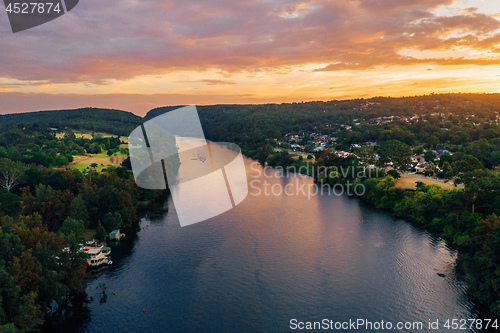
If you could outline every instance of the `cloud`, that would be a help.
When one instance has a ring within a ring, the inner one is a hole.
[[[209,69],[221,70],[229,76],[233,73],[279,71],[291,67],[317,63],[329,64],[321,71],[363,70],[371,68],[399,65],[429,64],[448,65],[466,64],[483,66],[498,64],[500,39],[498,19],[469,8],[446,16],[438,16],[432,13],[437,7],[451,4],[453,0],[360,0],[354,1],[336,0],[326,1],[292,0],[284,2],[261,0],[236,1],[220,0],[202,2],[195,0],[182,1],[142,0],[86,0],[65,16],[48,24],[14,35],[3,25],[0,35],[2,39],[0,77],[32,82],[41,81],[45,83],[88,83],[101,85],[146,75],[164,75],[181,70],[203,71]],[[400,54],[405,49],[432,51],[481,50],[486,54],[472,57],[420,57]],[[207,85],[233,84],[237,82],[222,80],[200,80]]]
[[[202,79],[204,80],[192,81],[178,81],[181,83],[204,83],[207,85],[234,85],[238,83],[234,81],[223,80],[213,79]]]

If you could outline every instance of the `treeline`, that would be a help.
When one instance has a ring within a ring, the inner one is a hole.
[[[110,168],[101,172],[92,171],[84,174],[74,169],[56,169],[33,165],[24,169],[15,186],[8,190],[4,187],[0,192],[0,331],[19,332],[31,331],[43,322],[44,315],[51,312],[53,300],[61,306],[73,292],[82,289],[82,280],[85,276],[85,255],[78,251],[85,238],[94,234],[97,239],[104,241],[109,232],[118,228],[136,227],[138,222],[137,210],[155,200],[163,198],[161,191],[151,191],[138,188],[126,167]],[[0,159],[0,164],[12,162]]]
[[[351,131],[340,131],[336,132],[337,139],[336,148],[343,150],[349,150],[352,144],[361,144],[365,142],[380,142],[392,140],[397,140],[409,146],[421,146],[426,149],[445,149],[457,154],[453,159],[459,159],[466,154],[476,157],[485,167],[489,168],[500,164],[500,126],[485,119],[474,118],[473,120],[456,119],[456,115],[443,119],[433,116],[428,116],[410,123],[397,121],[377,126],[365,123],[353,126]]]
[[[11,124],[0,126],[0,158],[7,158],[13,161],[18,161],[25,164],[33,164],[45,166],[62,167],[73,161],[73,155],[83,155],[87,153],[97,154],[107,150],[117,149],[121,143],[118,136],[112,137],[103,137],[98,133],[92,139],[82,138],[77,138],[73,131],[65,131],[63,138],[57,138],[55,132],[46,127],[42,127],[37,123],[32,124]]]
[[[386,173],[381,169],[368,169],[354,155],[344,158],[336,156],[329,151],[324,151],[315,164],[316,173],[310,173],[320,185],[333,186],[340,184],[352,188],[348,193],[356,194],[377,207],[392,212],[395,216],[409,220],[435,232],[461,248],[459,259],[468,275],[469,293],[481,302],[490,306],[491,313],[500,314],[500,275],[498,274],[500,261],[500,175],[479,165],[476,169],[460,172],[460,183],[464,183],[464,188],[447,189],[437,185],[426,185],[422,182],[416,182],[416,189],[404,189],[396,187],[396,179],[401,176],[397,171],[391,170]],[[360,186],[357,190],[352,190]]]
[[[47,225],[43,223],[41,216],[36,213],[32,215],[12,217],[3,215],[0,219],[0,331],[12,333],[33,331],[44,322],[44,314],[51,312],[54,308],[54,302],[60,306],[70,299],[72,291],[81,289],[86,268],[84,254],[78,251],[79,246],[73,234],[56,233],[49,231]]]
[[[408,145],[425,145],[425,148],[458,150],[481,139],[487,140],[492,151],[496,151],[500,146],[500,127],[495,123],[500,112],[500,94],[444,94],[398,98],[389,98],[383,97],[337,101],[251,105],[219,105],[197,106],[200,118],[206,137],[214,141],[226,141],[238,144],[249,157],[258,158],[258,149],[267,144],[274,144],[274,139],[282,140],[287,133],[315,133],[336,136],[339,150],[348,150],[351,144],[374,141],[398,140]],[[153,108],[145,117],[147,121],[166,112],[176,109],[181,106]],[[396,116],[391,122],[376,126],[370,123],[372,118]],[[420,118],[408,122],[400,121],[397,117],[412,118],[415,114]],[[478,155],[484,153],[471,147],[470,151]],[[347,130],[339,125],[351,125],[353,130]],[[493,157],[500,162],[500,154]],[[445,114],[444,118],[433,114]]]
[[[162,191],[142,190],[136,186],[130,171],[130,162],[120,167],[109,167],[100,172],[93,170],[85,174],[75,169],[61,168],[73,160],[73,155],[116,151],[120,143],[119,137],[104,137],[97,135],[90,139],[77,138],[72,131],[66,131],[63,137],[57,138],[53,131],[36,121],[30,124],[12,123],[0,126],[0,332],[28,332],[36,330],[44,321],[44,316],[55,311],[60,311],[83,286],[86,269],[86,254],[79,251],[81,245],[91,236],[104,241],[111,230],[119,228],[135,227],[138,222],[137,210],[162,197]]]
[[[418,182],[415,190],[396,188],[394,179],[390,175],[381,180],[375,179],[366,179],[362,183],[365,187],[364,199],[376,206],[393,212],[397,217],[408,219],[434,231],[462,248],[459,259],[468,275],[468,292],[481,302],[488,305],[492,313],[500,315],[500,290],[497,286],[500,282],[500,276],[498,272],[500,261],[500,189],[500,178],[497,174],[490,171],[485,171],[480,175],[476,172],[470,172],[465,175],[471,179],[481,176],[481,183],[488,183],[487,188],[479,188],[473,181],[465,183],[465,189],[446,189],[436,185],[426,185]]]
[[[48,127],[57,128],[62,130],[67,129],[92,131],[110,133],[122,136],[128,136],[133,129],[143,123],[144,119],[132,113],[118,110],[94,108],[80,108],[82,109],[63,110],[45,111],[0,115],[0,124],[18,123],[19,124],[36,124],[41,127]]]

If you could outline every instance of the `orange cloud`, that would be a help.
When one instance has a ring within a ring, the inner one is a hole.
[[[199,88],[207,96],[217,89],[225,89],[224,93],[217,92],[223,99],[234,100],[226,96],[238,96],[244,102],[242,90],[251,91],[253,101],[263,98],[304,98],[305,94],[328,99],[328,82],[336,75],[340,78],[364,77],[367,70],[378,70],[384,78],[392,67],[401,78],[413,83],[415,74],[421,66],[438,66],[459,69],[465,66],[497,66],[500,61],[500,24],[498,15],[482,13],[476,7],[436,14],[436,9],[452,4],[454,0],[333,0],[325,1],[293,0],[284,2],[257,0],[240,1],[216,0],[210,2],[145,0],[138,2],[111,0],[101,2],[88,0],[71,13],[46,25],[18,34],[11,34],[6,26],[2,31],[2,47],[0,51],[0,88],[21,92],[46,92],[66,94],[69,88],[80,94],[108,94],[112,92],[137,92],[149,89],[155,76],[161,77],[165,92],[188,94]],[[457,81],[434,77],[429,82],[445,82],[458,89]],[[354,86],[368,86],[372,84],[356,78]],[[197,77],[181,78],[184,71],[198,73]],[[353,95],[350,87],[336,95]],[[205,77],[208,71],[217,72],[218,76]],[[313,88],[303,89],[304,81]],[[394,93],[398,91],[395,85],[391,85]]]

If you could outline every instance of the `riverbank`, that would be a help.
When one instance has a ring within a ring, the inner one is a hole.
[[[495,240],[500,229],[500,219],[495,213],[495,203],[478,205],[486,201],[489,195],[493,198],[499,179],[498,174],[482,170],[470,172],[462,175],[463,187],[448,187],[416,181],[414,189],[407,186],[398,186],[397,180],[388,175],[374,173],[364,169],[356,159],[346,159],[338,159],[329,167],[316,167],[305,163],[300,166],[295,164],[290,168],[312,177],[317,183],[332,186],[340,185],[347,188],[362,187],[363,191],[345,191],[361,198],[375,207],[389,212],[395,216],[409,221],[442,237],[461,250],[461,261],[467,274],[468,290],[469,294],[480,303],[487,305],[493,314],[500,314],[500,291],[495,287],[500,281],[496,272],[500,258],[500,248]],[[482,182],[482,188],[474,181],[479,177],[490,180]]]
[[[447,318],[485,318],[467,297],[461,277],[454,273],[456,253],[444,240],[413,225],[374,208],[358,199],[328,194],[307,196],[299,191],[292,195],[257,195],[253,190],[243,202],[230,210],[209,220],[186,227],[180,227],[173,200],[168,197],[165,203],[170,212],[161,216],[144,217],[136,237],[132,234],[112,248],[113,263],[86,286],[90,301],[85,305],[88,318],[79,322],[75,319],[62,329],[48,329],[43,332],[144,331],[181,332],[199,331],[208,332],[289,332],[291,317],[303,321],[325,318],[340,320],[363,318],[372,321],[403,321],[427,322],[430,317],[444,323]],[[265,173],[255,164],[252,179],[275,188],[288,185],[304,188],[317,188],[311,178],[297,175],[281,176],[280,170],[268,168]],[[101,284],[106,284],[108,297],[101,303],[102,295]],[[245,159],[247,165],[253,162]]]

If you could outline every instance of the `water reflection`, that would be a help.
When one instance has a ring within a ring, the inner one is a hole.
[[[295,195],[258,196],[250,194],[244,202],[230,211],[204,222],[181,228],[175,214],[175,205],[168,199],[169,212],[160,218],[144,218],[137,236],[125,237],[126,241],[113,247],[113,265],[87,287],[88,295],[97,300],[99,283],[106,283],[109,295],[106,303],[93,302],[87,305],[91,311],[89,323],[74,322],[73,331],[92,332],[110,331],[131,332],[288,332],[290,318],[308,321],[329,319],[341,321],[362,318],[373,321],[422,321],[467,318],[475,318],[479,315],[465,293],[465,286],[453,271],[457,253],[442,240],[410,224],[346,196],[324,195],[311,196],[299,194]],[[298,176],[265,178],[262,174],[256,180],[274,185],[315,186],[310,179]],[[259,172],[251,169],[246,159],[248,174],[256,176]]]

